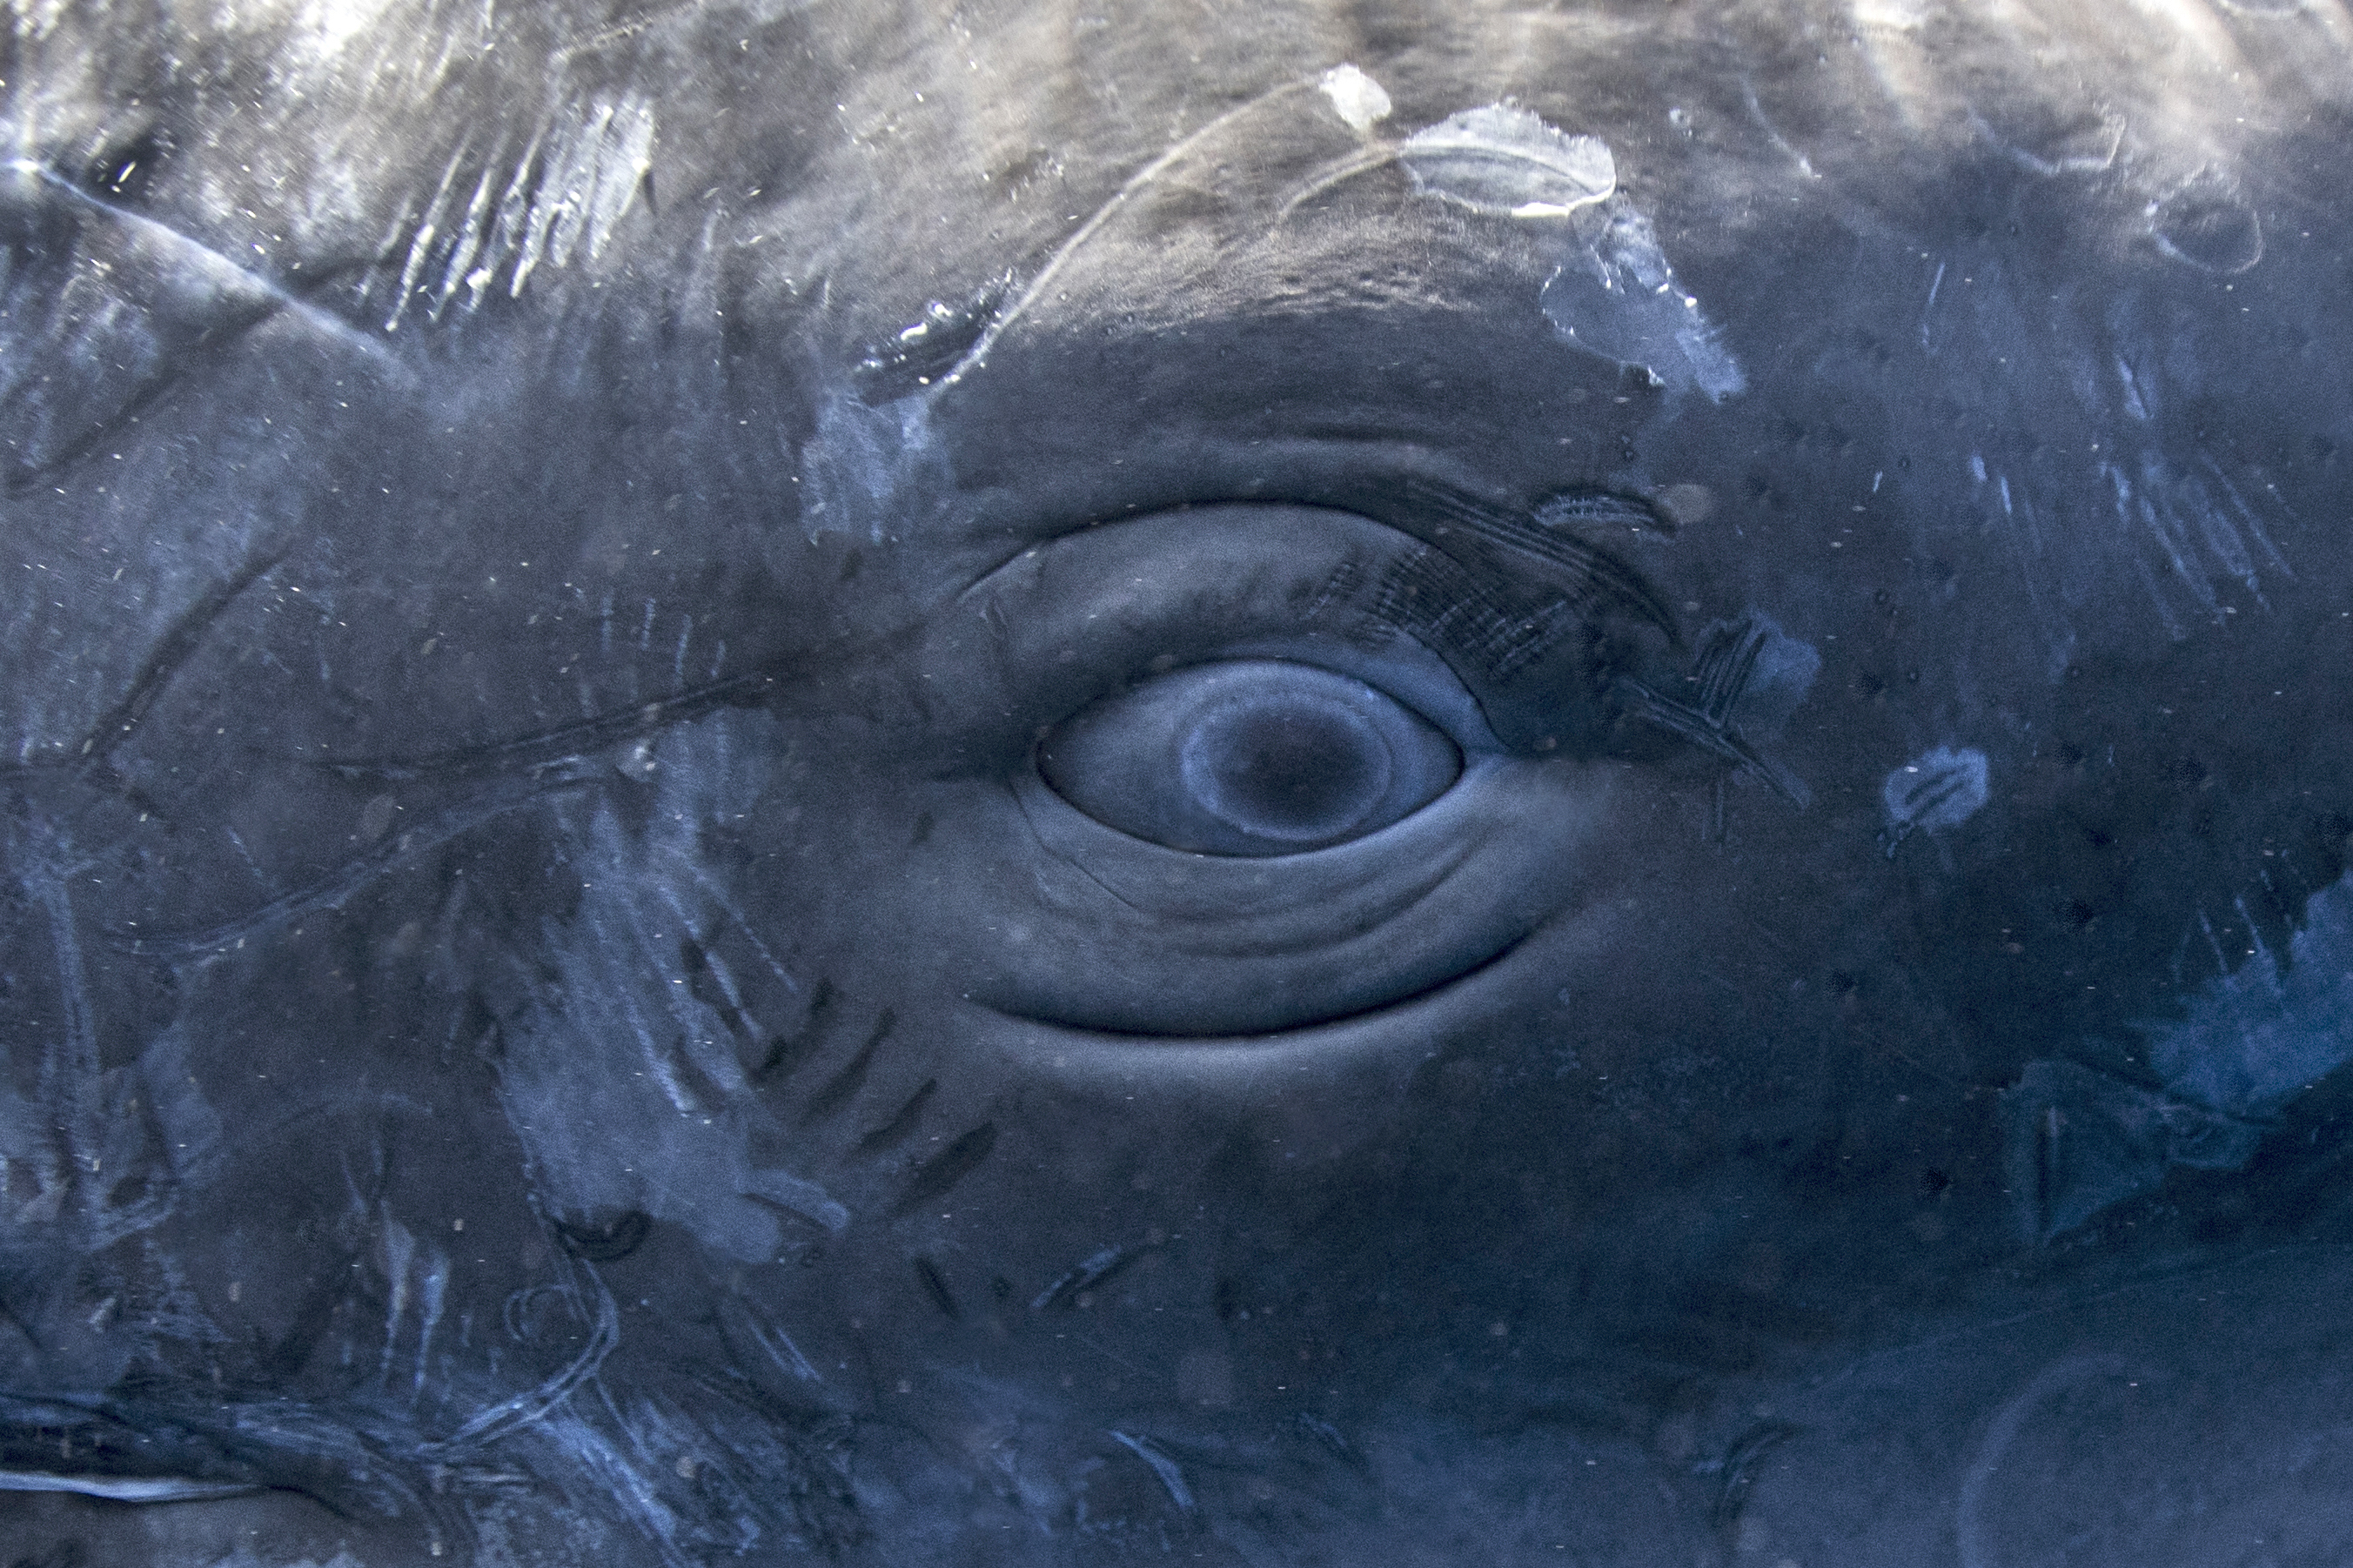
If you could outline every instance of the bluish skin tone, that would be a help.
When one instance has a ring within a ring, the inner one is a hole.
[[[111,1559],[200,1560],[250,1537],[282,1558],[662,1562],[824,1542],[877,1561],[1086,1561],[1174,1538],[1227,1561],[1549,1552],[1566,1518],[1599,1562],[1947,1552],[2000,1562],[2054,1506],[1999,1492],[1993,1440],[2067,1447],[2045,1406],[2141,1362],[2247,1390],[2188,1419],[2284,1443],[2309,1423],[2260,1412],[2340,1262],[2327,1085],[2244,1173],[2192,1173],[2049,1239],[2000,1108],[2029,1061],[2067,1059],[2149,1090],[2144,1025],[2290,931],[2345,859],[2344,585],[2335,547],[2345,416],[2340,88],[2294,62],[2328,18],[2232,19],[2240,82],[2130,36],[2064,34],[2063,68],[1973,23],[1935,22],[1943,79],[1903,89],[1904,38],[1823,18],[1687,8],[1588,26],[1452,16],[1082,19],[1029,8],[963,18],[659,13],[636,31],[533,15],[441,78],[368,77],[360,61],[421,58],[391,32],[302,78],[284,38],[235,36],[169,82],[126,27],[86,74],[69,26],[6,72],[48,84],[12,194],[19,320],[89,256],[183,289],[63,374],[5,503],[28,582],[13,615],[9,974],[11,1313],[12,1470],[259,1483],[277,1492],[141,1508],[11,1499],[26,1535]],[[1036,762],[1103,704],[1219,660],[1311,667],[1388,694],[1461,754],[1462,776],[1388,823],[1301,854],[1203,856],[1156,843],[1127,783],[1059,793]],[[1419,188],[1382,142],[1502,100],[1596,137],[1746,384],[1722,397],[1575,347],[1544,310],[1573,221],[1473,212]],[[544,123],[659,124],[596,253],[516,276],[498,215]],[[1493,557],[1523,619],[1567,603],[1575,626],[1511,673],[1379,591],[1419,547],[1457,550],[1478,516],[1570,543]],[[1749,623],[1820,658],[1810,683],[1745,710],[1746,763],[1645,717],[1630,689],[1689,699],[1714,627]],[[1989,798],[1952,826],[1894,833],[1883,783],[1939,745],[1987,754]],[[2115,1285],[2251,1256],[2245,1343]],[[2230,171],[2266,238],[2242,270],[2232,205],[2196,230],[2167,206],[2204,166]],[[1388,89],[1388,121],[1352,128],[1314,81],[1350,59]],[[480,249],[463,268],[442,248],[481,189]],[[2207,151],[2154,110],[2205,93]],[[238,120],[233,65],[285,63]],[[1926,1496],[1950,1541],[1894,1525]]]

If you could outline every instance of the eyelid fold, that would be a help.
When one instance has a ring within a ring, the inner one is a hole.
[[[1032,547],[992,571],[934,617],[922,654],[920,679],[928,718],[948,735],[964,768],[992,770],[1018,767],[1041,733],[1096,700],[1157,674],[1217,658],[1267,656],[1322,666],[1364,679],[1433,719],[1464,751],[1540,754],[1598,734],[1608,726],[1610,679],[1585,667],[1601,619],[1614,616],[1673,636],[1647,585],[1604,552],[1566,536],[1543,553],[1508,529],[1499,533],[1460,506],[1427,524],[1434,542],[1349,510],[1255,502],[1203,506],[1108,523]]]
[[[1310,645],[1361,661],[1378,649],[1356,631],[1365,617],[1364,585],[1412,541],[1381,525],[1344,512],[1303,507],[1243,505],[1203,508],[1103,524],[1032,547],[989,573],[933,618],[919,661],[925,704],[938,727],[963,741],[966,764],[987,770],[1020,765],[1043,731],[1103,698],[1159,674],[1250,649],[1295,658]]]
[[[1172,1037],[1242,1037],[1322,1024],[1427,994],[1498,958],[1562,908],[1580,902],[1606,861],[1591,853],[1615,819],[1624,784],[1617,766],[1479,758],[1442,797],[1383,831],[1305,856],[1254,858],[1176,853],[1099,823],[1055,794],[1033,771],[1016,776],[1001,808],[1018,816],[1025,846],[989,887],[1002,889],[998,926],[1021,932],[1017,941],[990,942],[970,998],[1009,1017],[1073,1028]]]
[[[1038,749],[1039,771],[1051,789],[1096,820],[1147,842],[1195,853],[1257,857],[1296,856],[1377,833],[1438,797],[1461,775],[1461,752],[1439,729],[1388,693],[1343,675],[1291,660],[1219,660],[1171,672],[1084,709],[1050,732]]]

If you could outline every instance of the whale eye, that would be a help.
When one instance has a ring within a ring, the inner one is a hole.
[[[1166,847],[1216,855],[1265,857],[1301,853],[1356,839],[1393,824],[1443,794],[1462,773],[1462,755],[1453,742],[1421,715],[1361,680],[1310,665],[1274,659],[1236,659],[1182,669],[1095,703],[1047,732],[1036,754],[1039,774],[1059,795],[1104,826]]]

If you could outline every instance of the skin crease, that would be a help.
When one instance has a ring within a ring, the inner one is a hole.
[[[2342,1362],[2300,1308],[2342,1283],[2341,1084],[2263,1111],[2263,1150],[2229,1171],[2180,1161],[2061,1226],[2065,1172],[2094,1101],[2026,1099],[2030,1064],[2064,1062],[2162,1100],[2151,1032],[2285,952],[2346,867],[2342,579],[2344,16],[1679,5],[1594,11],[745,8],[220,20],[26,9],[11,47],[11,252],[114,279],[141,324],[20,385],[10,493],[13,586],[9,791],[8,1100],[6,1472],[256,1488],[168,1505],[12,1489],[0,1517],[26,1562],[1098,1562],[1172,1543],[1217,1561],[2010,1562],[2068,1547],[2185,1563],[2238,1533],[2328,1560],[2330,1461],[2280,1458],[2327,1422]],[[1311,856],[1199,862],[1092,822],[1034,777],[1040,735],[1170,668],[1235,657],[1298,658],[1391,689],[1464,749],[1465,779],[1394,826]],[[1475,211],[1418,184],[1396,143],[1460,110],[1500,102],[1595,137],[1740,384],[1623,364],[1566,341],[1556,282],[1599,219]],[[1544,525],[1632,574],[1656,615],[1598,591],[1524,680],[1373,614],[1400,561],[1566,495],[1622,503]],[[1688,700],[1713,627],[1765,624],[1780,663],[1740,716],[1749,764],[1643,721],[1625,683]],[[1984,753],[1988,798],[1961,821],[1898,832],[1883,786],[1943,747]],[[601,146],[526,268],[533,177]],[[1384,88],[1387,117],[1354,126],[1317,82],[1350,61]],[[2205,1474],[2212,1506],[2168,1536],[2179,1479]]]

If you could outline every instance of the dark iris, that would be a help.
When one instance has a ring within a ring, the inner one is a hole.
[[[1363,681],[1324,668],[1270,658],[1210,663],[1174,672],[1099,703],[1050,731],[1036,757],[1042,779],[1067,801],[1109,826],[1170,848],[1220,855],[1277,856],[1333,846],[1378,831],[1438,797],[1461,775],[1462,754],[1448,737],[1416,712]]]
[[[1388,745],[1362,717],[1328,701],[1293,694],[1279,694],[1255,700],[1228,700],[1201,716],[1181,747],[1181,771],[1187,788],[1208,812],[1241,831],[1268,838],[1308,842],[1335,837],[1359,823],[1387,794],[1394,772]]]

